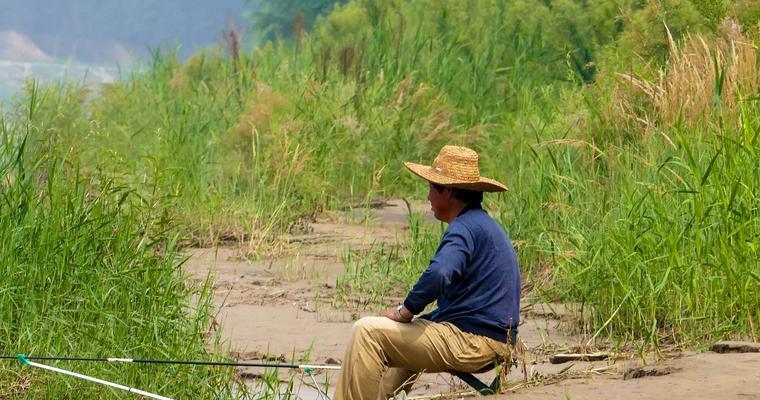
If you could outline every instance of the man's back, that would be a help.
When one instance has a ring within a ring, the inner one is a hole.
[[[380,316],[360,318],[354,325],[337,386],[335,399],[370,400],[390,397],[400,389],[408,390],[415,380],[414,376],[424,371],[433,372],[457,371],[474,372],[494,363],[497,358],[509,358],[513,347],[508,339],[514,340],[519,319],[520,273],[512,244],[502,228],[480,207],[484,192],[502,192],[507,190],[504,184],[480,175],[477,153],[471,149],[448,145],[443,147],[431,165],[404,163],[408,169],[428,182],[428,200],[435,218],[449,224],[434,257],[402,304]],[[430,314],[414,319],[433,301],[437,301],[438,309]]]
[[[434,295],[438,309],[421,317],[437,322],[450,322],[463,331],[485,336],[504,342],[509,334],[514,341],[519,321],[520,273],[513,246],[503,229],[481,207],[473,207],[464,210],[448,227],[428,268],[409,294],[404,305],[413,310],[421,304],[428,304]]]

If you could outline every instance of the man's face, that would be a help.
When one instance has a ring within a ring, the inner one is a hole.
[[[440,191],[434,187],[433,183],[429,183],[429,188],[428,199],[435,217],[439,220],[446,221],[446,219],[452,206],[452,191],[448,188],[444,188]]]

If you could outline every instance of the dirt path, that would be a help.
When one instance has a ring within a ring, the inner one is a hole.
[[[365,250],[380,244],[391,244],[406,237],[408,210],[404,201],[390,201],[368,209],[357,209],[327,216],[311,225],[309,233],[288,237],[292,249],[283,257],[252,262],[242,257],[239,250],[228,248],[189,250],[190,259],[184,266],[185,271],[198,280],[212,275],[218,323],[225,343],[245,361],[270,357],[288,361],[308,355],[310,362],[329,363],[341,360],[353,321],[363,315],[334,308],[331,304],[336,292],[335,281],[344,271],[343,256],[347,250]],[[524,316],[519,336],[528,348],[526,369],[532,378],[529,384],[523,383],[521,370],[513,370],[508,379],[518,387],[493,399],[624,399],[657,398],[698,400],[703,399],[760,399],[760,353],[742,354],[686,353],[643,367],[643,378],[623,379],[626,372],[643,366],[637,357],[629,355],[606,361],[554,365],[548,362],[548,356],[560,350],[572,348],[582,341],[578,338],[563,334],[562,319],[554,309],[541,304],[530,307],[523,301]],[[466,390],[460,381],[446,374],[425,374],[411,395],[422,396]],[[318,398],[312,389],[304,386],[299,394],[303,399]],[[336,373],[320,376],[334,386]]]
[[[185,271],[197,279],[203,279],[210,273],[214,279],[215,304],[219,307],[217,320],[222,328],[223,336],[235,351],[242,353],[280,355],[290,358],[294,351],[297,357],[309,351],[311,361],[322,362],[329,358],[337,359],[341,357],[353,322],[357,316],[331,307],[336,290],[336,278],[344,272],[343,256],[347,250],[361,251],[383,243],[394,243],[405,234],[408,211],[404,201],[393,201],[372,210],[359,209],[325,217],[310,225],[310,233],[289,236],[287,240],[293,249],[281,258],[252,261],[246,260],[237,248],[189,249],[190,258],[184,266]]]
[[[702,354],[690,353],[683,353],[679,357],[648,366],[644,370],[661,376],[646,376],[635,379],[624,379],[623,372],[642,365],[636,360],[619,362],[608,373],[564,380],[554,384],[521,389],[501,396],[500,398],[517,400],[554,399],[584,399],[588,400],[615,399],[619,400],[650,399],[684,400],[717,399],[760,399],[760,353],[734,354],[720,354],[707,352]]]

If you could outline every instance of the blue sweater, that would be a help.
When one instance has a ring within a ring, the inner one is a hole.
[[[404,301],[404,306],[414,314],[418,314],[433,301],[437,301],[437,309],[420,317],[437,322],[449,322],[463,331],[485,336],[505,343],[509,331],[513,342],[516,337],[519,320],[520,285],[520,272],[514,249],[506,233],[479,205],[466,209],[450,223],[432,260]]]

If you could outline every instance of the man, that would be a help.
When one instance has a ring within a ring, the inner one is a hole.
[[[507,190],[503,184],[479,175],[477,152],[464,147],[444,146],[430,167],[406,162],[407,169],[429,182],[428,199],[436,218],[449,224],[431,261],[402,304],[379,317],[365,317],[356,322],[346,352],[334,399],[367,400],[386,399],[402,388],[407,390],[418,373],[451,371],[475,372],[491,364],[499,357],[509,357],[519,321],[520,273],[513,246],[504,231],[481,207],[483,192],[495,192]],[[416,319],[414,315],[421,313],[433,301],[437,301],[437,309]]]

